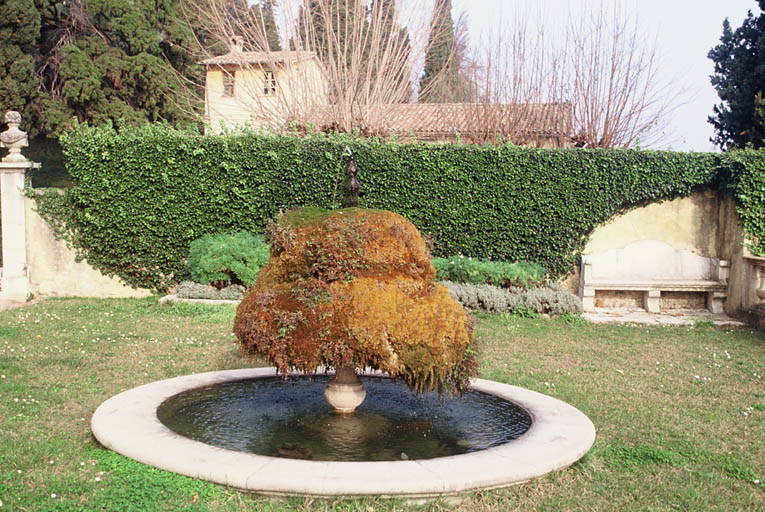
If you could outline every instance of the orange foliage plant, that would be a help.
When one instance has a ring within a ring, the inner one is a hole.
[[[471,347],[472,329],[470,318],[462,307],[452,299],[444,286],[435,282],[435,271],[426,245],[416,227],[394,212],[350,208],[332,211],[304,208],[287,213],[271,226],[271,256],[250,293],[238,307],[234,327],[243,354],[252,358],[264,357],[284,375],[294,368],[311,374],[319,366],[335,367],[348,366],[375,368],[401,379],[418,392],[428,390],[459,392],[466,388],[476,369],[476,357]]]

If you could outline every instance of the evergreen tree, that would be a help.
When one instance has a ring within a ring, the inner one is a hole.
[[[192,46],[193,34],[172,0],[137,0],[130,2],[107,0],[85,2],[81,0],[37,0],[38,11],[42,18],[42,28],[36,49],[38,78],[43,90],[36,103],[37,125],[42,132],[53,136],[70,125],[72,118],[93,124],[110,121],[117,125],[163,120],[176,124],[193,121],[201,106],[189,84],[200,79],[201,71],[194,56],[186,50]]]
[[[392,35],[397,28],[395,20],[395,0],[372,0],[371,7],[372,19],[373,23],[378,21],[378,18],[383,26],[385,34]]]
[[[750,144],[757,148],[765,146],[765,12],[755,17],[750,10],[741,27],[733,31],[727,18],[723,24],[723,34],[720,39],[720,44],[711,49],[708,56],[715,64],[711,82],[717,91],[722,102],[714,107],[714,114],[708,118],[716,132],[713,142],[721,148],[742,147]],[[765,11],[765,0],[758,0],[760,9]]]
[[[263,27],[265,31],[265,39],[268,45],[268,50],[273,51],[278,51],[282,50],[279,31],[275,18],[275,11],[276,0],[261,0],[258,4],[254,4],[251,8],[258,27]]]
[[[389,64],[397,68],[397,82],[403,85],[408,92],[400,101],[408,101],[412,96],[409,72],[409,66],[404,64],[409,60],[411,53],[411,44],[408,29],[399,26],[395,19],[395,0],[372,0],[371,7],[371,17],[372,23],[381,23],[381,40],[379,45],[382,49],[387,48],[391,49],[390,53],[395,55],[396,61]]]
[[[448,103],[457,101],[458,77],[458,68],[455,49],[454,24],[451,12],[452,8],[452,0],[436,0],[434,8],[424,67],[424,72],[420,80],[420,102]]]
[[[38,82],[34,73],[34,61],[32,54],[40,32],[40,15],[33,0],[0,0],[0,68],[0,124],[6,110],[16,110],[22,114],[22,129],[28,130],[33,137],[37,131],[33,125],[33,104],[37,96]]]
[[[355,45],[365,40],[364,36],[369,28],[369,24],[367,8],[361,0],[323,0],[317,1],[305,0],[298,15],[298,32],[303,49],[309,49],[317,52],[320,60],[335,59],[340,55],[345,55],[346,66],[350,67]],[[362,21],[360,30],[354,29],[358,21]]]

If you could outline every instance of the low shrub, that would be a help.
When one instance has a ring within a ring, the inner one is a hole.
[[[494,313],[503,313],[508,312],[525,316],[532,314],[546,314],[557,315],[578,314],[582,312],[582,300],[558,283],[549,283],[529,289],[525,289],[517,287],[503,288],[490,285],[477,285],[444,281],[452,297],[466,308],[473,310],[479,309]]]
[[[513,286],[517,287],[528,288],[542,284],[545,274],[544,268],[538,264],[524,261],[513,263],[475,259],[460,255],[447,258],[432,258],[438,280],[479,285],[487,284],[505,288]]]
[[[200,299],[233,300],[240,300],[243,298],[245,289],[244,286],[233,284],[219,290],[211,285],[207,285],[190,281],[182,281],[176,289],[176,294],[179,298]]]
[[[553,315],[563,315],[571,313],[581,314],[583,310],[582,302],[580,298],[558,283],[548,283],[543,286],[530,289],[525,292],[524,303],[525,306],[540,313],[547,313]]]
[[[254,284],[259,271],[268,262],[269,254],[269,247],[261,235],[255,235],[246,231],[242,231],[232,234],[206,235],[190,243],[187,265],[193,280],[199,283],[212,285],[220,289],[232,284],[243,285],[248,288]]]

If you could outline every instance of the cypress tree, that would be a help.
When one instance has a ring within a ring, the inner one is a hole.
[[[353,52],[353,25],[358,16],[363,16],[362,35],[369,30],[369,24],[367,8],[361,0],[324,0],[323,4],[327,7],[322,8],[318,1],[305,0],[298,17],[298,32],[303,48],[316,51],[322,61],[335,56],[329,54],[345,53],[348,67],[351,63],[350,59]],[[330,42],[328,38],[329,33],[334,34],[334,41]],[[306,17],[310,17],[310,27],[306,27]]]
[[[389,44],[398,50],[394,52],[400,55],[405,55],[405,60],[408,60],[411,54],[411,44],[408,29],[399,26],[395,19],[395,0],[373,0],[371,6],[371,14],[372,23],[382,23],[381,32],[382,38],[380,45],[383,49]],[[401,101],[408,101],[411,96],[411,86],[408,66],[401,66],[396,78],[409,91]]]
[[[395,0],[373,0],[371,4],[372,18],[373,22],[376,22],[379,18],[383,25],[385,34],[390,34],[393,32],[395,23]]]
[[[455,52],[454,22],[451,14],[452,6],[451,0],[436,0],[434,7],[433,16],[425,59],[424,72],[420,80],[420,102],[448,103],[456,100],[456,92],[458,83],[457,76],[458,69]]]
[[[93,125],[111,121],[116,125],[131,124],[162,120],[176,124],[192,122],[201,108],[194,91],[188,91],[189,82],[201,82],[201,69],[187,49],[193,46],[193,33],[180,14],[178,5],[171,0],[136,0],[129,2],[118,0],[83,3],[37,0],[42,21],[42,28],[36,49],[38,79],[43,89],[36,106],[38,128],[45,134],[54,135],[68,128],[73,117]],[[86,12],[73,6],[87,6]]]

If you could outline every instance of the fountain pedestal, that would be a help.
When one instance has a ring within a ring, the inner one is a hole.
[[[366,396],[366,392],[357,376],[353,367],[345,366],[337,369],[335,376],[328,384],[324,391],[324,395],[327,401],[334,409],[336,413],[348,414],[353,412],[364,400]]]

